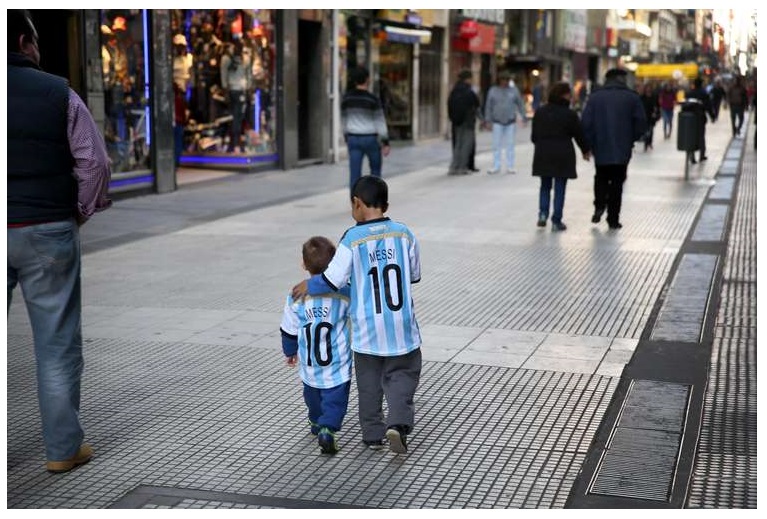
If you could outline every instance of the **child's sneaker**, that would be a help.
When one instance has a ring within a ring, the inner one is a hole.
[[[310,420],[309,422],[310,426],[310,431],[313,436],[317,436],[320,431],[321,427],[316,423],[315,423]]]
[[[335,433],[326,427],[322,427],[317,435],[318,439],[318,443],[323,454],[334,454],[338,452],[338,447],[336,441]]]
[[[369,449],[374,450],[380,450],[384,448],[385,446],[385,442],[382,438],[378,440],[363,440],[363,442]]]
[[[389,444],[390,450],[396,453],[403,454],[407,454],[407,444],[406,437],[403,426],[395,425],[387,429],[386,434]]]

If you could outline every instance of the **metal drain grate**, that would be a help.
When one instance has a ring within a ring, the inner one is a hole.
[[[589,490],[591,494],[669,502],[673,485],[691,386],[680,384],[642,380],[634,380],[631,386],[616,426]]]
[[[292,509],[367,508],[327,502],[264,496],[168,487],[146,486],[142,485],[137,487],[129,492],[109,508],[119,509],[134,508],[143,509],[241,509],[245,508]]]

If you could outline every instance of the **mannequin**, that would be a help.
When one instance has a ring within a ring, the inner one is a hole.
[[[195,44],[195,48],[193,62],[195,66],[194,72],[196,80],[194,108],[195,119],[201,122],[209,122],[211,115],[211,88],[218,84],[219,66],[219,57],[221,53],[221,41],[215,36],[213,24],[209,21],[204,21],[201,28],[199,37]]]
[[[249,56],[243,52],[243,43],[241,39],[237,39],[234,43],[229,45],[227,51],[221,58],[221,85],[228,95],[230,112],[233,117],[231,129],[231,137],[228,151],[232,152],[241,147],[242,124],[245,118],[245,114],[252,81],[252,67]]]
[[[193,83],[193,75],[194,71],[193,66],[194,59],[192,54],[187,50],[187,40],[184,34],[176,34],[173,38],[174,57],[173,60],[173,78],[175,83],[182,92],[185,94]]]

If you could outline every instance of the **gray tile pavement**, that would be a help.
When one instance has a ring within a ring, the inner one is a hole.
[[[283,364],[278,328],[286,291],[301,278],[300,245],[309,236],[320,233],[335,240],[351,225],[345,164],[245,175],[168,194],[122,200],[83,228],[83,328],[86,360],[82,410],[87,438],[97,450],[94,461],[66,475],[46,474],[36,408],[31,336],[20,293],[16,293],[8,315],[8,508],[103,508],[131,502],[154,487],[156,499],[145,500],[145,508],[340,506],[399,508],[563,508],[607,408],[713,181],[729,143],[729,128],[722,122],[708,127],[708,162],[691,168],[691,181],[684,182],[683,154],[675,149],[675,141],[658,139],[652,152],[636,152],[624,191],[623,230],[590,224],[593,163],[578,162],[580,178],[568,184],[564,234],[536,227],[538,181],[529,175],[532,154],[528,131],[519,131],[516,175],[447,177],[448,143],[443,141],[396,149],[383,170],[390,186],[390,217],[407,222],[422,244],[423,280],[413,292],[423,337],[424,371],[416,398],[417,422],[408,456],[368,451],[360,444],[355,385],[337,456],[322,456],[308,431],[298,376]],[[490,163],[487,135],[482,135],[476,164],[484,171]]]

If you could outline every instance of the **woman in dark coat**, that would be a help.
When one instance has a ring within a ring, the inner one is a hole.
[[[645,113],[647,124],[647,129],[643,138],[644,146],[644,150],[653,149],[653,130],[656,123],[660,118],[659,113],[660,109],[658,96],[655,92],[651,83],[646,83],[643,88],[641,98]]]
[[[572,93],[569,83],[561,82],[554,85],[549,92],[548,102],[535,113],[532,124],[531,137],[534,147],[532,174],[540,177],[539,216],[537,226],[544,228],[549,215],[550,201],[550,194],[553,184],[554,190],[554,208],[552,218],[552,230],[564,231],[567,227],[562,221],[562,217],[567,179],[577,178],[575,149],[572,142],[574,138],[586,161],[590,159],[590,148],[585,139],[578,114],[569,107]]]

